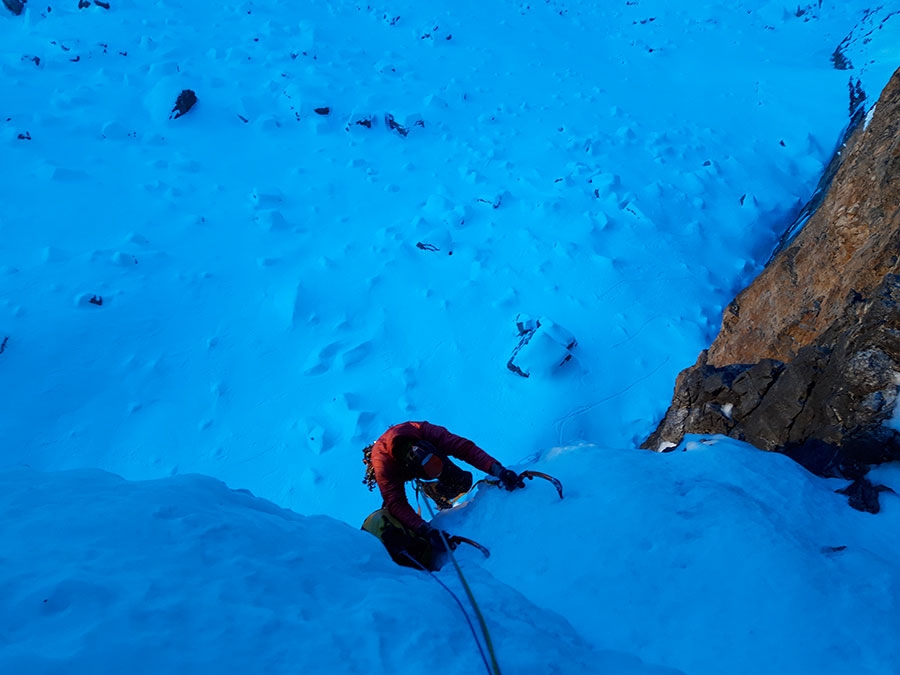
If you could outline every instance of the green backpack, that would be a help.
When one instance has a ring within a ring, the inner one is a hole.
[[[397,564],[418,569],[424,568],[433,571],[435,561],[431,544],[428,540],[405,526],[386,509],[382,508],[369,515],[365,520],[361,528],[379,539]],[[420,564],[412,562],[411,557]]]

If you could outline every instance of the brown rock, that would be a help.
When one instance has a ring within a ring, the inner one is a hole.
[[[701,354],[696,364],[678,375],[672,404],[656,430],[643,445],[658,450],[680,442],[685,434],[723,433],[766,450],[784,452],[817,474],[861,480],[870,465],[900,459],[900,433],[886,425],[897,403],[900,368],[900,69],[885,88],[867,128],[859,127],[843,152],[843,159],[823,200],[798,235],[779,252],[756,280],[736,298],[725,314],[721,331],[709,350]],[[877,511],[877,488],[851,500],[851,505]]]
[[[899,70],[885,88],[869,125],[858,129],[824,201],[789,246],[776,257],[750,286],[739,294],[724,317],[721,331],[709,350],[708,362],[714,366],[754,362],[764,357],[790,362],[801,348],[811,344],[843,314],[850,290],[866,298],[887,274],[900,272],[900,77]]]

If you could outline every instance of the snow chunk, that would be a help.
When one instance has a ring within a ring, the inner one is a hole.
[[[534,374],[549,374],[572,359],[572,350],[577,344],[575,337],[565,328],[546,318],[532,319],[526,315],[519,315],[517,319],[520,341],[507,364],[507,368],[517,374],[527,378]]]

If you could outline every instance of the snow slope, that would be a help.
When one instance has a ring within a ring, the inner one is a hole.
[[[7,673],[186,673],[190,672],[423,673],[438,665],[443,673],[474,673],[484,666],[459,608],[440,586],[422,573],[394,566],[375,538],[326,516],[304,517],[200,475],[131,483],[97,469],[44,473],[29,469],[10,469],[0,473],[3,541],[13,544],[4,551],[4,566],[15,571],[0,578],[5,607],[0,619],[0,671]],[[468,576],[484,612],[489,615],[498,658],[508,673],[624,673],[646,675],[676,672],[647,666],[626,654],[594,650],[562,617],[535,607],[522,595],[474,566]]]
[[[425,418],[473,439],[508,465],[543,467],[566,481],[564,503],[544,484],[513,495],[482,493],[446,517],[447,528],[485,541],[495,553],[485,563],[466,550],[460,556],[494,630],[504,672],[634,672],[654,672],[655,663],[689,672],[893,672],[896,605],[894,496],[876,518],[848,511],[833,482],[813,480],[782,459],[724,443],[663,456],[633,451],[664,413],[675,377],[713,339],[725,304],[758,272],[781,233],[812,192],[848,118],[848,86],[859,78],[872,101],[900,61],[897,7],[849,3],[582,1],[295,3],[282,1],[56,4],[31,1],[20,17],[0,9],[0,461],[5,489],[0,586],[13,601],[0,612],[0,662],[14,672],[221,670],[421,672],[429,648],[449,668],[471,673],[481,662],[458,607],[432,579],[393,566],[358,525],[380,502],[363,488],[360,449],[393,422]],[[563,369],[539,361],[527,380],[506,368],[526,316],[555,322],[579,341]],[[182,118],[169,119],[176,96],[193,89],[200,102]],[[831,59],[839,46],[853,70],[837,70]],[[881,471],[893,485],[896,466]]]
[[[677,452],[657,454],[584,446],[555,449],[527,465],[557,475],[566,487],[563,501],[550,484],[536,479],[514,494],[485,485],[459,507],[436,516],[439,526],[489,545],[490,559],[463,545],[456,555],[484,614],[502,673],[843,673],[892,673],[898,658],[898,577],[900,498],[886,493],[879,517],[854,511],[833,490],[846,482],[813,477],[783,456],[763,453],[729,439],[691,437]],[[426,574],[394,565],[373,537],[327,516],[303,516],[201,475],[132,483],[98,470],[44,472],[16,467],[0,473],[0,536],[5,543],[0,590],[6,600],[0,619],[0,670],[13,673],[198,672],[422,673],[438,665],[443,673],[473,673],[484,668],[475,641],[457,603]],[[451,564],[436,575],[465,602],[465,596]]]
[[[437,516],[444,527],[486,543],[494,554],[483,566],[498,579],[518,589],[537,604],[565,616],[590,642],[635,653],[647,660],[677,667],[688,673],[890,673],[895,669],[900,650],[895,635],[900,626],[900,580],[898,576],[900,497],[883,492],[884,511],[876,517],[849,509],[844,497],[833,492],[849,482],[815,477],[783,455],[762,452],[730,439],[691,436],[675,452],[660,454],[586,446],[553,449],[532,467],[559,477],[569,489],[561,502],[550,485],[535,478],[523,492],[478,494],[465,508]]]
[[[190,471],[213,475],[303,512],[325,512],[354,523],[375,502],[353,497],[359,448],[395,421],[428,418],[473,438],[506,461],[554,445],[604,437],[604,445],[627,447],[642,439],[663,412],[676,372],[690,364],[718,329],[722,306],[758,271],[787,222],[811,192],[847,118],[846,72],[833,69],[829,56],[862,14],[862,4],[829,4],[800,18],[777,2],[672,6],[662,3],[502,3],[298,5],[273,1],[231,4],[173,3],[29,7],[21,18],[3,13],[3,110],[2,315],[4,378],[16,394],[15,413],[0,420],[10,459],[44,468],[97,466],[137,480]],[[518,315],[551,318],[577,337],[576,358],[559,378],[525,381],[504,368],[516,343]],[[185,87],[198,92],[199,104],[180,120],[168,119],[177,96]],[[386,125],[387,114],[409,129],[405,138]]]

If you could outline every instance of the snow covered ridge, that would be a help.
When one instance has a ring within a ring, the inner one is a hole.
[[[549,484],[536,480],[514,494],[484,486],[468,502],[438,516],[439,526],[485,543],[493,553],[486,562],[474,549],[457,549],[457,556],[485,617],[504,674],[597,673],[636,675],[866,672],[887,675],[895,670],[898,591],[893,581],[900,548],[900,499],[892,495],[878,519],[850,510],[832,490],[846,481],[815,478],[788,459],[723,438],[691,437],[675,453],[655,454],[584,446],[552,449],[527,466],[559,476],[567,487],[564,501]],[[20,468],[0,470],[0,541],[5,542],[0,577],[0,671],[12,673],[182,672],[391,673],[418,675],[440,664],[441,672],[467,674],[485,672],[473,639],[456,602],[426,574],[393,565],[375,537],[331,518],[302,516],[203,476],[191,475],[134,483],[97,470],[46,472]],[[452,566],[436,574],[462,596]]]
[[[43,473],[29,469],[0,470],[0,538],[5,541],[0,586],[4,600],[0,620],[0,671],[7,673],[169,673],[186,672],[245,673],[373,673],[418,675],[439,665],[442,673],[466,675],[483,670],[479,654],[458,607],[439,585],[423,574],[395,566],[374,537],[328,517],[304,517],[200,475],[133,483],[96,470]],[[563,618],[536,606],[477,567],[467,566],[467,575],[489,619],[498,656],[508,673],[626,673],[630,675],[673,675],[678,671],[644,665],[635,656],[592,648]]]

